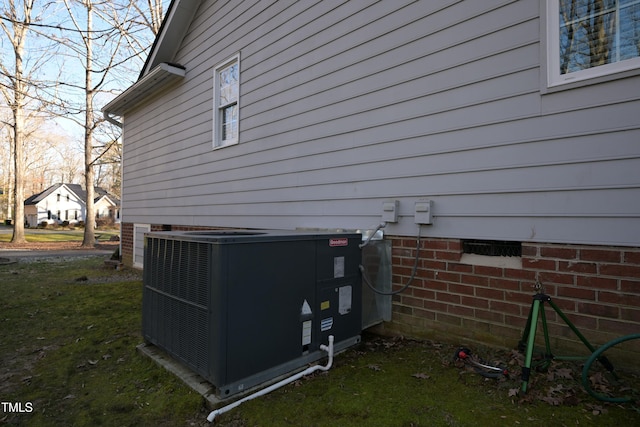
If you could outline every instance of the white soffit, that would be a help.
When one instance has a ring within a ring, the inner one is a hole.
[[[144,77],[136,82],[113,100],[103,107],[102,110],[105,115],[123,116],[125,112],[133,108],[151,95],[159,89],[185,77],[186,71],[183,67],[166,63],[160,63]]]

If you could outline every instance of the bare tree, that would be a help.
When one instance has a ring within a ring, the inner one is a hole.
[[[76,86],[84,92],[84,103],[79,109],[84,120],[79,123],[84,131],[84,168],[86,196],[86,219],[82,246],[89,247],[95,245],[95,169],[96,158],[101,156],[95,152],[102,146],[96,139],[100,125],[104,122],[104,117],[95,113],[95,99],[100,93],[108,91],[111,81],[109,77],[117,71],[117,67],[122,66],[136,54],[132,54],[126,49],[129,36],[127,32],[123,30],[120,21],[117,25],[108,18],[121,16],[116,12],[124,10],[127,18],[124,22],[130,21],[127,16],[133,8],[132,2],[122,9],[114,2],[102,2],[95,0],[63,0],[77,37],[66,39],[67,48],[81,61],[84,72],[84,81]],[[93,24],[97,18],[100,25]]]
[[[142,18],[140,0],[119,0],[112,1],[90,0],[63,0],[67,12],[76,36],[62,40],[72,57],[81,62],[84,73],[84,81],[74,85],[85,94],[83,105],[78,107],[82,120],[76,119],[84,131],[84,152],[86,199],[86,214],[85,229],[82,246],[86,247],[94,245],[95,239],[95,166],[104,156],[113,139],[101,143],[100,138],[105,134],[100,130],[105,118],[95,113],[95,102],[103,94],[122,89],[122,81],[132,83],[131,78],[123,78],[121,73],[132,60],[140,60],[142,54],[147,51],[152,41],[146,42],[142,33],[132,34],[147,22],[157,25],[158,17],[162,12],[162,0],[150,0],[149,5],[156,5],[149,18]]]
[[[0,183],[0,199],[2,203],[0,210],[2,214],[2,219],[12,219],[12,201],[11,197],[13,185],[11,178],[13,176],[12,171],[13,153],[10,125],[11,121],[8,116],[11,115],[7,108],[1,108],[0,113],[0,175],[3,179]]]
[[[24,224],[24,189],[25,155],[24,147],[25,141],[25,127],[28,116],[27,105],[35,103],[30,97],[29,92],[33,89],[30,84],[45,57],[33,58],[30,64],[25,64],[27,40],[32,23],[39,20],[34,10],[35,0],[5,0],[4,6],[0,11],[0,27],[4,36],[10,44],[14,60],[0,63],[0,72],[3,82],[0,87],[4,99],[11,110],[11,117],[9,137],[12,143],[13,170],[14,176],[13,188],[14,222],[12,243],[25,243]],[[9,68],[9,64],[13,65],[13,69]],[[39,105],[34,110],[39,111]]]
[[[112,194],[120,194],[121,186],[121,182],[120,178],[121,174],[122,147],[118,139],[115,139],[101,148],[102,152],[100,156],[96,159],[95,164],[97,169],[96,180],[97,185]]]
[[[100,130],[104,118],[94,112],[95,102],[102,103],[131,83],[160,27],[165,0],[65,0],[61,3],[38,0],[5,0],[0,8],[0,37],[3,59],[0,63],[0,92],[7,107],[0,118],[3,140],[7,142],[2,152],[11,158],[12,162],[3,162],[3,197],[12,200],[12,206],[7,206],[7,215],[15,217],[13,242],[24,242],[24,214],[26,154],[36,152],[25,148],[29,126],[44,107],[57,112],[58,116],[73,120],[84,130],[85,185],[87,194],[87,224],[83,245],[90,246],[94,244],[94,187],[96,183],[94,165],[99,163],[103,173],[116,174],[108,179],[115,188],[119,187],[119,169],[114,162],[118,162],[119,135],[113,135],[113,129]],[[52,52],[51,47],[40,44],[27,46],[27,36],[45,35],[67,54],[56,56],[56,67],[48,67],[47,81],[35,79],[39,68],[50,56],[36,52]],[[43,171],[32,171],[30,188],[41,188],[48,179],[47,161],[30,158],[31,165]],[[84,74],[82,81],[74,81],[74,72],[64,71],[73,69],[76,61],[81,62]],[[51,9],[62,5],[67,19]],[[78,93],[82,94],[82,104],[74,101]],[[51,75],[51,70],[59,68],[58,76]],[[42,15],[47,12],[47,24],[43,24]],[[70,181],[75,173],[70,169],[67,174]],[[4,182],[8,176],[14,176],[12,182]],[[5,46],[12,47],[8,55]]]

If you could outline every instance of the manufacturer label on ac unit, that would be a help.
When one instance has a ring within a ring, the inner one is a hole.
[[[348,238],[330,238],[329,241],[329,246],[331,247],[348,246]]]

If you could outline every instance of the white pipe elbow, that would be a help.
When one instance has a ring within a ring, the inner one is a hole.
[[[217,416],[234,408],[245,402],[266,394],[292,382],[297,380],[318,370],[326,371],[332,368],[334,348],[334,336],[330,335],[328,338],[328,346],[324,344],[320,345],[320,349],[328,353],[328,360],[326,365],[317,365],[310,367],[305,370],[263,389],[243,398],[224,407],[212,411],[207,417],[207,422],[213,422]]]

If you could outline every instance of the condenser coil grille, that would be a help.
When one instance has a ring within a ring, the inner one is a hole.
[[[210,246],[203,243],[175,240],[147,239],[145,259],[150,260],[150,268],[145,268],[144,272],[146,284],[143,309],[144,319],[143,329],[147,339],[155,343],[161,342],[165,349],[200,372],[206,373],[208,368],[207,352],[209,287],[207,280],[208,263]]]

